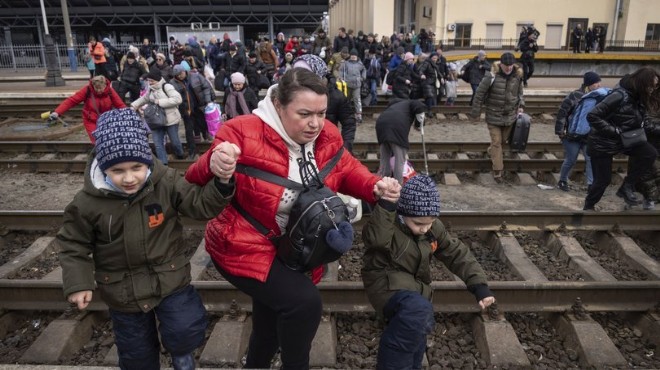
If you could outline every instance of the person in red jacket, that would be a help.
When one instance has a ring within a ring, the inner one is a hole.
[[[109,81],[103,76],[95,76],[83,87],[71,96],[63,101],[50,115],[50,120],[55,120],[70,109],[84,101],[82,112],[83,123],[86,131],[92,143],[96,142],[92,134],[96,127],[96,123],[99,116],[103,113],[112,109],[125,108],[126,106],[123,101],[110,85]]]
[[[277,257],[275,246],[242,215],[235,204],[275,235],[279,235],[285,230],[291,208],[299,192],[236,172],[236,164],[253,167],[301,183],[298,160],[311,160],[319,169],[323,169],[343,146],[342,138],[336,126],[325,119],[327,104],[327,84],[313,72],[302,68],[293,68],[284,75],[278,85],[272,86],[252,114],[239,116],[225,123],[216,135],[211,149],[203,155],[187,171],[186,178],[190,183],[205,184],[217,176],[222,179],[230,178],[236,189],[232,203],[207,224],[205,237],[206,247],[216,267],[225,279],[252,298],[253,324],[245,368],[268,368],[276,350],[281,347],[282,369],[308,369],[311,344],[321,319],[322,305],[320,294],[315,285],[321,278],[322,266],[313,270],[311,279],[304,273],[287,268]],[[344,151],[339,161],[325,178],[324,184],[332,190],[373,203],[382,197],[398,196],[398,183],[393,178],[378,178],[348,152]]]

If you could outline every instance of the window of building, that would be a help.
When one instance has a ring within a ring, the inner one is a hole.
[[[471,42],[472,24],[462,24],[458,23],[456,26],[454,45],[456,47],[471,47]]]
[[[649,40],[660,41],[660,24],[647,24],[647,27],[645,36],[645,40]]]

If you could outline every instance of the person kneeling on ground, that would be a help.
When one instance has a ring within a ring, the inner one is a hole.
[[[368,298],[379,316],[385,321],[386,327],[380,339],[377,361],[377,370],[421,369],[426,346],[426,336],[432,332],[435,324],[432,297],[430,260],[433,255],[444,263],[449,270],[464,281],[468,289],[475,297],[482,310],[494,303],[495,299],[487,284],[485,273],[467,246],[457,239],[451,237],[438,217],[440,213],[440,197],[435,183],[429,176],[417,175],[406,182],[400,192],[400,197],[381,197],[363,229],[363,238],[366,249],[363,259],[362,278]]]

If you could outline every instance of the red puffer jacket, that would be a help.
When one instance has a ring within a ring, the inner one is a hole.
[[[252,278],[265,282],[276,252],[271,242],[238,213],[238,211],[230,204],[214,219],[207,224],[205,237],[206,248],[213,260],[225,270],[233,275]],[[241,152],[237,162],[254,167],[285,177],[288,175],[289,157],[286,145],[277,132],[255,115],[247,115],[235,118],[225,124],[217,134],[212,147],[224,141],[230,142],[240,146]],[[246,211],[266,227],[280,234],[275,218],[284,187],[253,178],[239,173],[235,173],[236,187],[234,198]],[[374,203],[375,199],[373,193],[374,185],[379,179],[349,153],[345,151],[339,162],[326,178],[325,182],[332,190]],[[332,158],[342,146],[341,135],[336,127],[326,120],[322,131],[316,140],[315,157],[318,166],[322,169]],[[186,179],[193,183],[204,185],[214,177],[210,169],[210,159],[212,151],[209,150],[187,170]]]
[[[92,143],[96,142],[91,134],[96,128],[96,123],[99,115],[114,108],[124,108],[127,106],[111,86],[110,81],[106,80],[106,87],[103,92],[99,94],[95,91],[91,81],[85,86],[68,98],[63,101],[55,110],[60,116],[73,107],[83,102],[82,117],[85,128]]]

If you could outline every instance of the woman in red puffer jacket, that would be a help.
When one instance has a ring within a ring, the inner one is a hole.
[[[321,279],[322,267],[312,270],[312,280],[305,274],[286,267],[277,257],[273,243],[240,214],[234,204],[239,204],[243,210],[275,235],[280,235],[287,225],[291,207],[300,192],[234,172],[237,163],[257,168],[300,183],[299,160],[311,160],[319,169],[323,169],[344,145],[337,128],[324,119],[327,103],[327,86],[317,75],[305,69],[293,68],[282,77],[279,84],[272,86],[253,114],[240,116],[225,123],[216,136],[213,147],[188,169],[185,179],[196,184],[205,184],[216,176],[230,180],[230,185],[236,188],[233,203],[207,224],[205,240],[207,249],[216,267],[226,280],[253,298],[253,328],[245,368],[268,368],[276,350],[280,348],[284,369],[307,369],[309,365],[309,351],[321,318],[322,307],[320,293],[314,284]],[[326,177],[324,182],[330,189],[371,202],[397,191],[398,183],[393,179],[381,179],[373,174],[348,152],[344,151],[339,161]]]
[[[71,96],[63,101],[51,114],[50,118],[55,119],[83,101],[84,103],[82,113],[83,123],[86,131],[92,143],[95,142],[92,132],[96,129],[96,121],[101,114],[112,109],[125,108],[126,106],[124,102],[110,85],[109,81],[103,76],[97,76],[91,79],[89,83]]]

